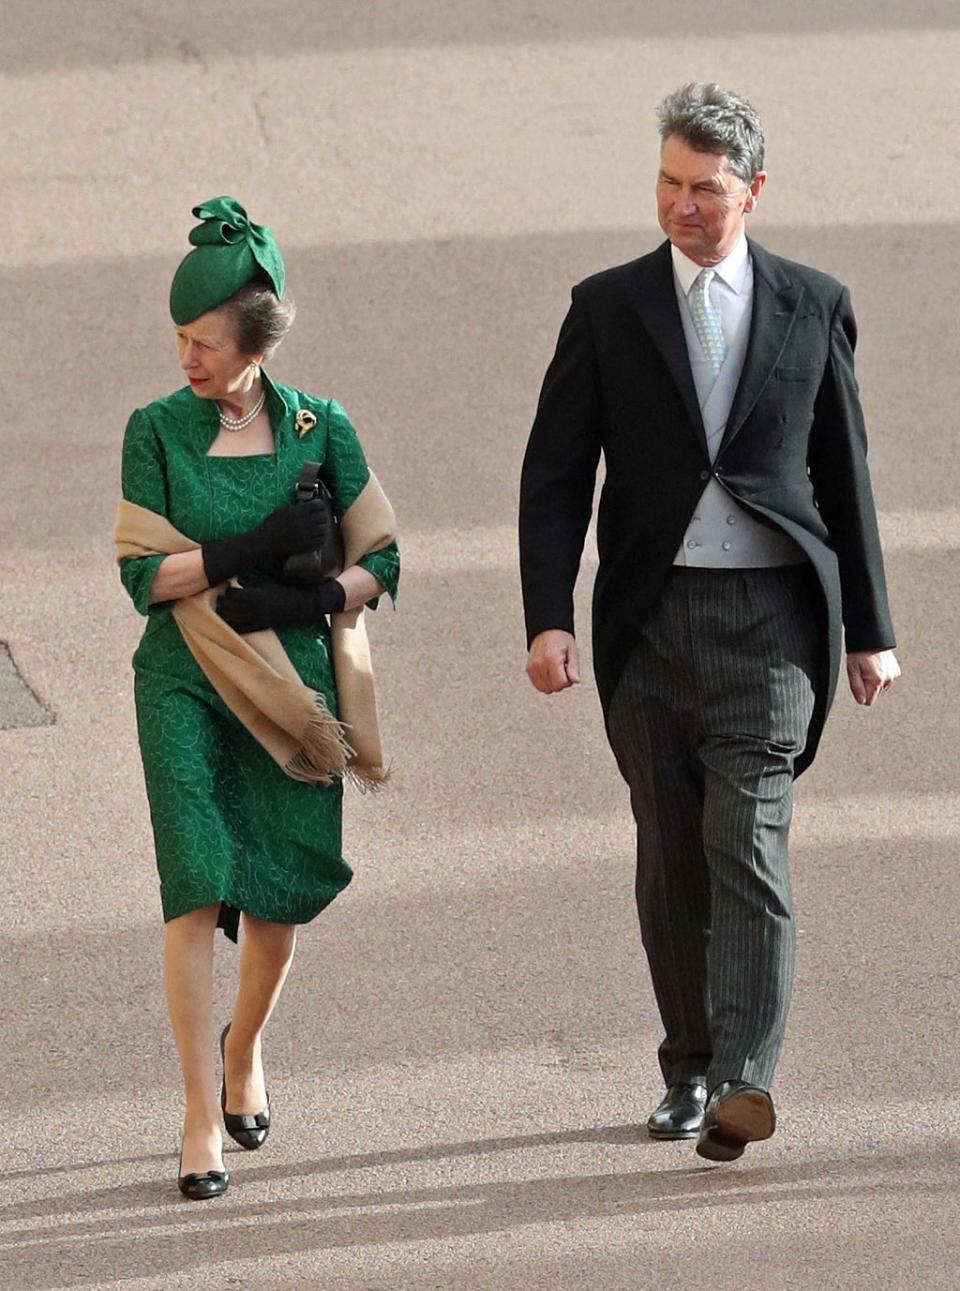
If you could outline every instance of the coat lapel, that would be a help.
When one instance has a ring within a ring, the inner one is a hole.
[[[654,252],[638,263],[634,283],[634,305],[655,347],[660,354],[681,395],[693,431],[703,452],[707,455],[707,443],[679,311],[669,242],[665,242]]]
[[[750,240],[754,279],[750,336],[743,369],[730,411],[720,449],[720,453],[730,444],[749,415],[778,362],[792,330],[803,291],[802,286],[789,278],[779,261]]]

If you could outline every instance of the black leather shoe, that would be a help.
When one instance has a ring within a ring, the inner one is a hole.
[[[271,1121],[269,1093],[266,1107],[262,1112],[250,1115],[237,1115],[226,1112],[225,1070],[221,1090],[221,1105],[225,1129],[232,1139],[245,1150],[251,1151],[260,1148],[268,1137]],[[229,1022],[221,1032],[220,1043],[221,1058],[225,1065],[225,1039],[230,1027]]]
[[[192,1173],[178,1176],[178,1187],[181,1193],[191,1200],[205,1200],[225,1194],[229,1185],[229,1174],[225,1172],[210,1171],[202,1173]]]
[[[193,1172],[186,1175],[180,1174],[178,1166],[178,1187],[180,1192],[190,1200],[204,1200],[225,1194],[228,1188],[230,1180],[229,1175],[226,1171]],[[180,1162],[182,1166],[182,1148]]]
[[[772,1136],[776,1127],[775,1109],[769,1093],[761,1088],[739,1080],[724,1081],[714,1089],[707,1105],[696,1151],[702,1157],[712,1161],[727,1162],[739,1159],[747,1143],[766,1139]]]
[[[647,1129],[652,1137],[660,1139],[687,1139],[696,1137],[702,1124],[707,1097],[706,1086],[701,1083],[670,1085],[662,1102],[648,1118]]]

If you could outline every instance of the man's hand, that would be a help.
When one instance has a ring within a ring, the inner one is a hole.
[[[539,692],[546,694],[556,693],[580,682],[579,656],[577,644],[572,634],[560,629],[550,629],[536,636],[530,646],[526,671],[532,683]]]
[[[847,670],[850,689],[857,703],[869,706],[875,702],[879,695],[888,689],[896,678],[901,675],[901,670],[893,650],[885,650],[877,652],[852,652],[847,655]]]

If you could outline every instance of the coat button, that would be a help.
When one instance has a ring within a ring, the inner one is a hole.
[[[706,481],[710,479],[710,471],[706,470],[702,470],[700,473],[700,478],[702,481]]]
[[[729,525],[734,525],[736,522],[736,517],[733,515],[729,515],[726,519],[726,523]]]
[[[722,550],[727,551],[731,549],[732,544],[728,541],[724,541],[721,545],[722,545]]]
[[[694,549],[700,545],[696,541],[691,539],[687,541],[687,545],[688,549]]]

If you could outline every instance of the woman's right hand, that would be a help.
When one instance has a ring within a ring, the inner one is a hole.
[[[323,501],[317,499],[279,507],[249,533],[251,548],[258,556],[258,563],[271,564],[296,554],[322,548],[327,535],[328,511]]]
[[[210,586],[216,586],[232,577],[245,575],[255,571],[276,572],[279,564],[289,556],[323,547],[327,532],[328,513],[323,500],[310,500],[305,502],[278,507],[253,529],[231,538],[207,542],[201,547],[204,571]]]

